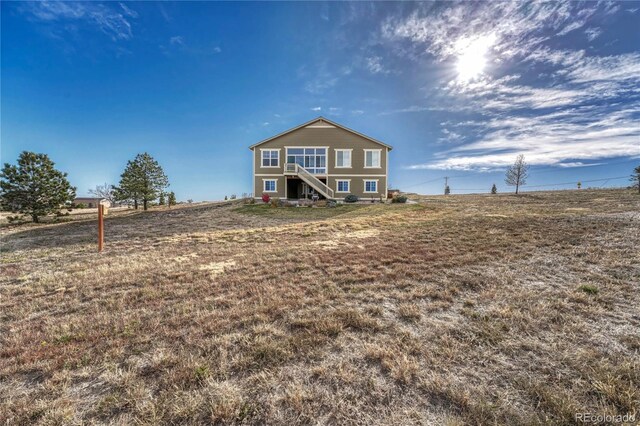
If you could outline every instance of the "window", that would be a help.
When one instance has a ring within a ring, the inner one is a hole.
[[[310,173],[315,174],[326,174],[327,171],[326,166],[326,162],[327,148],[287,148],[287,163],[290,164],[295,163],[304,168]]]
[[[365,150],[365,168],[380,168],[381,166],[380,162],[381,150]]]
[[[262,150],[262,167],[279,167],[279,150]]]
[[[351,154],[352,150],[350,149],[336,149],[336,168],[350,168],[351,166]]]
[[[377,192],[377,187],[378,181],[376,180],[366,180],[364,181],[365,187],[365,191],[363,192],[369,193],[373,193]]]
[[[345,193],[350,192],[350,181],[348,180],[337,180],[337,191],[335,192],[341,192]]]
[[[263,180],[264,188],[264,192],[277,192],[277,189],[276,180],[265,180],[267,179]]]

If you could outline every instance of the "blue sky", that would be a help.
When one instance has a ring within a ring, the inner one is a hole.
[[[179,199],[211,200],[251,191],[251,167],[249,145],[321,115],[395,146],[390,161],[390,183],[395,187],[425,193],[441,193],[446,175],[454,193],[488,191],[494,181],[501,192],[512,190],[504,185],[504,169],[521,152],[532,166],[527,189],[574,188],[573,181],[583,181],[585,186],[616,186],[629,184],[625,179],[599,180],[629,175],[640,157],[640,3],[506,3],[263,3],[165,2],[52,3],[2,2],[1,125],[1,161],[13,163],[22,149],[47,153],[83,195],[98,183],[116,183],[127,160],[146,150],[162,164]]]

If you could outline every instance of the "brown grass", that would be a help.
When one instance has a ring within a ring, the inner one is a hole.
[[[227,205],[205,205],[107,216],[105,253],[95,254],[95,221],[84,218],[61,224],[9,226],[1,229],[0,336],[0,424],[183,423],[515,424],[576,423],[575,412],[640,415],[640,198],[630,190],[584,190],[519,195],[421,197],[418,205],[363,205],[320,209]]]

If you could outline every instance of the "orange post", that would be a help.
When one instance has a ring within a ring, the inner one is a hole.
[[[98,252],[101,252],[103,250],[104,234],[104,221],[103,217],[104,207],[102,204],[98,204]]]

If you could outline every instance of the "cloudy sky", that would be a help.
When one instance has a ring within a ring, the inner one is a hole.
[[[452,3],[155,3],[151,2],[53,3],[2,2],[2,162],[13,162],[22,149],[45,152],[69,175],[79,194],[102,182],[116,182],[125,162],[143,150],[153,154],[165,168],[179,199],[216,199],[228,194],[250,191],[250,144],[321,115],[393,145],[390,174],[393,187],[426,193],[440,193],[447,175],[454,193],[488,191],[495,181],[500,191],[509,191],[503,181],[505,167],[521,153],[532,166],[528,189],[573,188],[578,180],[585,186],[619,186],[629,183],[624,178],[640,160],[640,2]]]

